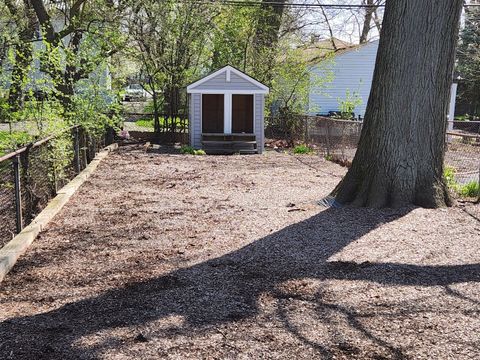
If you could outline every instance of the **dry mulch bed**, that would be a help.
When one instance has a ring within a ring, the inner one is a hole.
[[[307,359],[318,358],[351,359],[419,358],[424,359],[470,359],[480,355],[480,212],[477,206],[465,204],[448,209],[430,210],[413,208],[396,210],[324,209],[315,204],[335,186],[346,169],[315,156],[295,157],[274,152],[259,156],[189,156],[173,154],[145,153],[144,149],[126,147],[110,156],[53,221],[0,286],[0,359],[150,359],[163,358],[186,359]]]

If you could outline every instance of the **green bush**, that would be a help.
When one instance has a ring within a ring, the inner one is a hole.
[[[15,131],[11,133],[7,131],[0,131],[0,153],[4,153],[10,150],[14,150],[29,143],[33,141],[33,137],[26,132],[19,131]]]
[[[459,188],[459,193],[461,196],[468,197],[476,197],[480,196],[480,183],[477,181],[472,181],[460,187]]]
[[[453,188],[458,185],[457,184],[455,178],[456,169],[452,167],[448,166],[446,166],[444,170],[444,176],[446,183],[449,188]]]
[[[462,197],[476,197],[480,196],[480,185],[478,181],[471,181],[464,185],[459,184],[455,179],[456,170],[452,167],[446,166],[444,170],[444,176],[447,186],[453,191]]]
[[[295,154],[308,154],[312,152],[312,150],[308,145],[302,144],[294,147],[293,152]]]
[[[184,145],[180,148],[180,152],[183,154],[198,155],[206,155],[205,151],[200,149],[199,150],[195,150],[193,147],[185,145]]]
[[[180,152],[183,154],[188,154],[195,155],[195,149],[193,147],[185,145],[184,145],[180,148]]]
[[[357,107],[361,105],[363,101],[358,92],[358,91],[351,92],[348,88],[344,99],[338,98],[337,99],[339,106],[342,119],[348,119],[352,118],[352,115]]]

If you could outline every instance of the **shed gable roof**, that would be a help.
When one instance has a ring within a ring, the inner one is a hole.
[[[269,88],[241,71],[231,66],[228,65],[208,75],[189,85],[187,88],[187,93],[212,92],[236,92],[236,91],[248,93],[261,93],[265,94],[269,92]]]

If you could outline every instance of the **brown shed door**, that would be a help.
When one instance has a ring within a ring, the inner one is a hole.
[[[253,133],[253,95],[232,95],[232,133]]]
[[[224,133],[224,94],[202,94],[202,133]]]

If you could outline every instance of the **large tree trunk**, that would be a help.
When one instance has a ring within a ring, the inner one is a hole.
[[[333,192],[338,204],[375,207],[396,207],[412,204],[432,208],[451,204],[443,176],[444,142],[448,101],[452,77],[459,22],[463,0],[388,0],[386,6],[372,87],[365,116],[364,124],[357,152],[351,167],[345,177]]]

